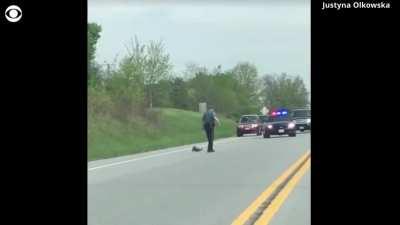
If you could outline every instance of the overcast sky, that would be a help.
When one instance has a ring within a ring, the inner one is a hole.
[[[88,21],[100,24],[103,28],[97,47],[96,59],[99,63],[112,62],[116,57],[120,59],[126,52],[125,46],[136,34],[140,41],[146,43],[150,40],[162,40],[171,58],[175,71],[179,73],[185,69],[185,64],[193,62],[212,69],[221,64],[223,69],[230,69],[237,63],[241,61],[247,61],[256,65],[260,76],[267,73],[277,73],[286,72],[293,75],[300,75],[305,81],[309,90],[310,86],[310,8],[309,0],[252,0],[248,1],[240,0],[205,0],[201,1],[163,0],[88,0]]]

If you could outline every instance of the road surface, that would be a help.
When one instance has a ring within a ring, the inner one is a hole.
[[[310,149],[310,134],[297,134],[297,137],[281,137],[265,139],[260,136],[247,136],[222,139],[215,142],[216,153],[196,152],[191,152],[191,146],[184,146],[153,152],[91,162],[88,165],[88,225],[229,225],[248,208],[251,203],[274,182],[277,178]],[[306,225],[310,224],[310,180],[308,171],[300,179],[297,185],[293,185],[293,190],[273,217],[269,224],[299,224]]]

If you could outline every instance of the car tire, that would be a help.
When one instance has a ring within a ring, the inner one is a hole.
[[[296,133],[295,132],[293,133],[289,133],[289,136],[292,137],[296,137]]]
[[[263,137],[266,138],[270,138],[270,134],[264,133]]]
[[[237,135],[237,137],[242,137],[243,135],[243,134],[238,132]]]

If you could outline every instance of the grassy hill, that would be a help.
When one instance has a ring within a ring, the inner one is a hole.
[[[153,150],[169,147],[183,145],[198,142],[206,141],[206,137],[201,125],[201,114],[197,112],[166,108],[158,109],[159,113],[156,122],[143,119],[139,119],[128,122],[123,122],[116,120],[111,117],[95,117],[89,114],[88,117],[88,161],[99,159],[131,154]],[[229,137],[235,135],[235,121],[219,116],[222,125],[215,129],[215,138]]]

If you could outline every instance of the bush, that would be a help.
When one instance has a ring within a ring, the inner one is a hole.
[[[110,109],[113,106],[112,101],[109,95],[103,91],[94,89],[95,88],[88,88],[88,112],[90,115],[99,116],[104,116],[109,115],[111,114]]]
[[[149,121],[151,124],[152,125],[157,127],[158,128],[162,127],[161,126],[160,120],[161,116],[161,110],[157,108],[154,108],[150,109],[150,108],[146,110],[145,117],[146,121]]]

